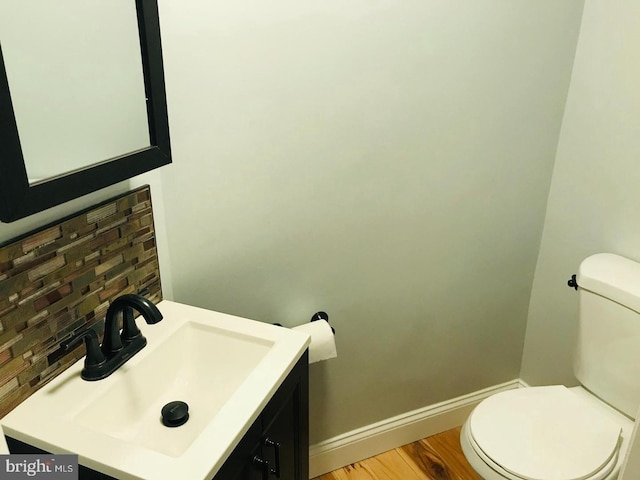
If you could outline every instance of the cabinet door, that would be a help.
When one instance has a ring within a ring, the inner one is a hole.
[[[263,458],[267,460],[272,470],[272,479],[289,480],[308,480],[308,372],[308,362],[306,353],[286,379],[263,411],[262,416],[263,427],[262,446]]]
[[[262,449],[264,458],[266,459],[271,467],[272,475],[283,480],[294,480],[300,478],[296,473],[296,453],[297,448],[296,421],[296,414],[294,400],[294,396],[291,395],[266,429],[263,435]]]
[[[215,476],[213,480],[262,480],[263,476],[259,467],[253,462],[254,457],[261,457],[261,453],[260,444],[262,429],[261,419],[259,417],[250,428],[238,445]]]
[[[255,463],[255,458],[258,457],[259,451],[256,451],[252,457],[252,461],[246,462],[245,466],[233,480],[263,480],[266,474],[261,472],[262,467]],[[268,468],[268,465],[265,467]]]

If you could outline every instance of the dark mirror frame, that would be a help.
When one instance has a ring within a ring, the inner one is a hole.
[[[136,0],[145,88],[147,99],[147,111],[150,139],[150,147],[133,152],[125,152],[121,155],[103,162],[40,182],[29,184],[12,104],[2,52],[0,47],[0,222],[11,222],[135,176],[171,162],[169,131],[157,0]]]

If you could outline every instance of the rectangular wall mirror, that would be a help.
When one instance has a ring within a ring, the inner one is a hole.
[[[0,4],[0,221],[10,222],[169,163],[171,159],[165,88],[157,0],[111,0],[107,2],[80,0],[3,0]]]

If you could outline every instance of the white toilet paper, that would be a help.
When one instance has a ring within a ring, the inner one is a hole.
[[[295,330],[311,335],[311,342],[309,346],[309,363],[313,363],[332,358],[337,356],[335,341],[335,337],[328,322],[324,320],[318,320],[291,328]]]

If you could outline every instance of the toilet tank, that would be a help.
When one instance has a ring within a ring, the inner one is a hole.
[[[577,277],[579,297],[579,328],[574,368],[576,377],[585,388],[612,406],[634,419],[640,405],[640,263],[613,254],[603,253],[588,257],[581,263]]]

